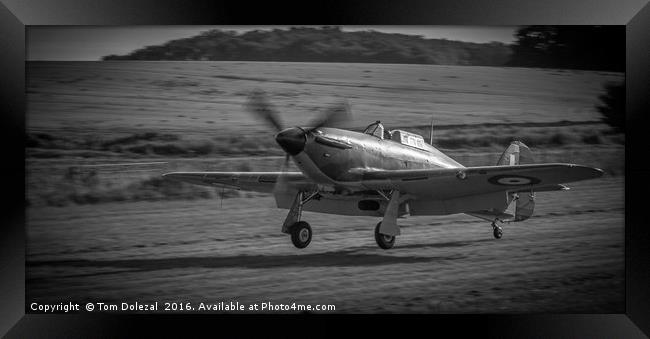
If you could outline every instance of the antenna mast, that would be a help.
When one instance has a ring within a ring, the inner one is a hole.
[[[431,120],[430,131],[430,145],[433,145],[433,129],[434,123],[433,116]]]

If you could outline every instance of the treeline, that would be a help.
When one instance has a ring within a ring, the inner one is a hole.
[[[508,62],[508,66],[559,68],[591,70],[600,70],[625,72],[625,26],[528,26],[518,29],[515,35],[516,41],[512,48],[513,52],[512,59]]]
[[[475,65],[498,66],[510,61],[511,47],[500,42],[484,43],[476,43],[453,41],[442,39],[426,39],[422,36],[386,33],[374,31],[346,32],[337,27],[324,27],[318,28],[296,27],[287,29],[274,29],[270,31],[252,31],[240,34],[234,31],[211,30],[193,37],[170,41],[162,45],[145,47],[123,56],[113,55],[106,56],[102,60],[192,60],[322,62],[397,63],[458,65]]]
[[[144,47],[126,55],[106,55],[102,60],[196,60],[243,61],[327,62],[394,63],[457,65],[537,67],[614,71],[621,72],[625,71],[625,26],[527,26],[519,28],[515,33],[515,43],[511,45],[498,42],[484,43],[475,43],[438,39],[427,39],[421,36],[371,31],[345,32],[338,27],[325,27],[316,28],[298,27],[265,31],[257,30],[239,34],[235,31],[211,30],[193,37],[169,41],[162,45]]]

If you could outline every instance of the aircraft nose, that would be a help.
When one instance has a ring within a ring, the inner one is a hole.
[[[276,135],[276,141],[288,154],[292,155],[296,155],[302,151],[305,147],[306,139],[305,132],[301,129],[297,127],[294,127],[283,130]]]

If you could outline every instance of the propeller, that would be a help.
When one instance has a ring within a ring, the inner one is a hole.
[[[280,133],[284,128],[278,113],[269,101],[265,93],[260,90],[256,90],[250,95],[246,104],[246,108],[254,115],[260,118]],[[347,101],[343,101],[329,107],[323,114],[312,121],[307,129],[301,129],[307,133],[312,132],[316,129],[322,127],[329,126],[333,127],[337,126],[341,126],[348,122],[352,117],[349,105]]]
[[[290,156],[294,156],[300,153],[305,147],[307,140],[307,135],[313,133],[317,128],[328,126],[340,126],[350,120],[352,116],[347,100],[331,106],[323,112],[323,114],[312,121],[308,128],[302,128],[297,126],[288,128],[284,128],[278,113],[269,101],[266,95],[263,91],[257,90],[250,95],[246,104],[247,110],[273,128],[277,132],[275,136],[276,141],[286,153],[285,160],[282,167],[280,175],[277,180],[273,191],[277,201],[278,194],[287,191],[287,182],[285,174],[289,165]]]
[[[276,202],[278,196],[287,192],[287,188],[288,186],[285,173],[287,172],[287,167],[288,169],[290,159],[290,155],[287,153],[284,160],[283,164],[281,168],[281,173],[278,177],[273,189],[273,193],[276,198]]]
[[[266,122],[273,127],[278,132],[283,129],[281,120],[279,118],[278,114],[273,107],[269,102],[264,92],[259,90],[253,92],[249,97],[249,99],[246,104],[247,109],[252,113]]]
[[[337,126],[341,126],[351,120],[352,115],[347,101],[343,101],[339,103],[328,108],[321,117],[319,117],[313,121],[310,125],[311,127],[306,130],[306,132],[311,132],[318,128],[328,126],[333,127]]]

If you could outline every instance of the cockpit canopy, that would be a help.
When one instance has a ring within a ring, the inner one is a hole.
[[[363,133],[375,136],[381,139],[384,139],[384,128],[383,123],[382,125],[380,121],[376,121],[376,122],[371,124],[365,129]]]
[[[427,148],[425,143],[423,137],[417,134],[401,130],[391,130],[391,139],[397,141],[403,144],[426,150]]]
[[[417,134],[401,130],[397,130],[385,131],[384,127],[379,120],[369,125],[364,131],[365,134],[372,135],[378,138],[383,139],[389,139],[400,143],[406,145],[418,148],[420,149],[427,150],[426,142],[425,144],[423,137]]]

